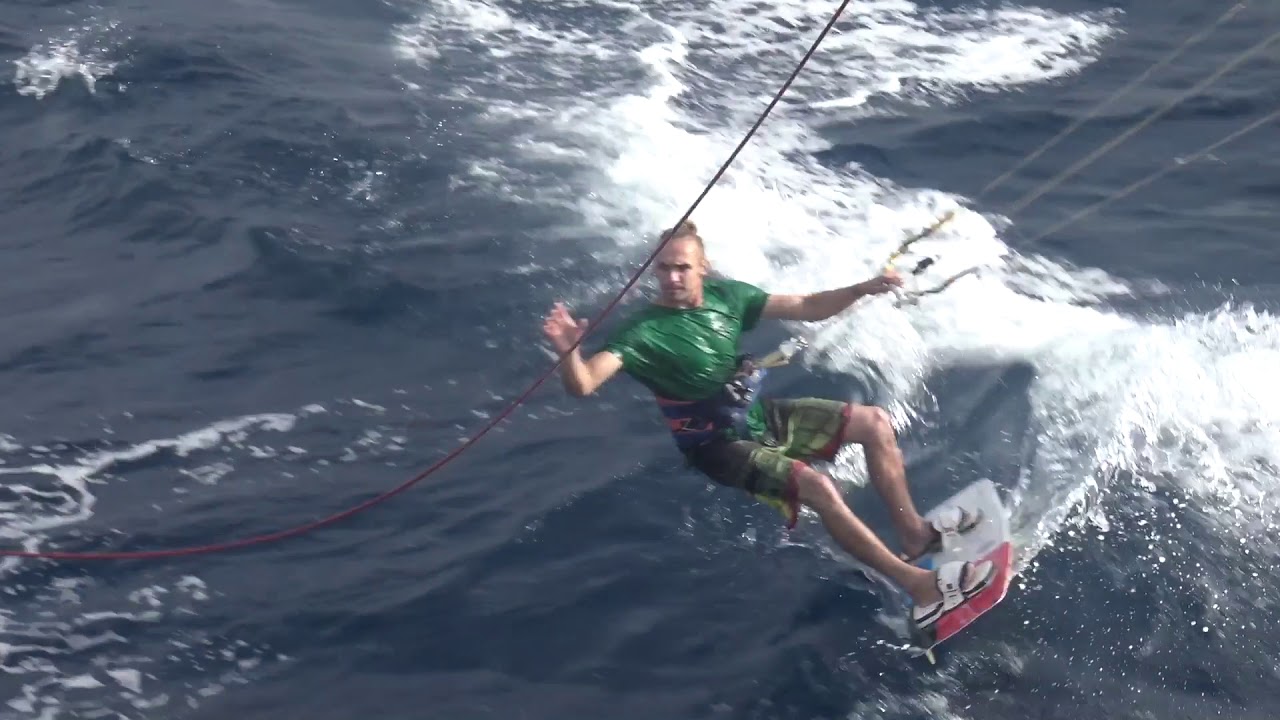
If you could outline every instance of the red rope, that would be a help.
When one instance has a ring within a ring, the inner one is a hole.
[[[449,463],[504,420],[553,374],[567,355],[575,351],[588,334],[593,331],[645,272],[671,238],[665,235],[657,247],[636,271],[622,289],[588,325],[576,343],[540,376],[518,397],[481,429],[440,460],[400,485],[355,506],[321,519],[280,531],[213,544],[153,550],[88,552],[34,551],[0,549],[0,556],[79,561],[170,558],[222,552],[279,541],[306,533],[341,521],[398,495]],[[676,227],[689,218],[753,136],[797,77],[851,1],[843,0],[802,58],[750,129],[686,212],[672,227]]]

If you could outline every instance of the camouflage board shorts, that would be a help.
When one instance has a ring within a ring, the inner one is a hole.
[[[747,439],[714,440],[688,452],[689,463],[719,484],[742,489],[754,497],[778,509],[786,518],[788,527],[793,527],[798,517],[799,503],[796,476],[806,461],[814,459],[832,460],[838,450],[853,407],[849,403],[817,398],[761,400],[766,429],[764,435]]]

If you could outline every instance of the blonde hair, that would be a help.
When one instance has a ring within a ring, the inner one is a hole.
[[[690,220],[685,220],[673,229],[669,229],[663,232],[661,238],[662,242],[687,238],[692,238],[697,244],[701,250],[705,251],[702,238],[698,234],[696,224]]]
[[[703,240],[697,231],[696,224],[690,220],[685,220],[674,228],[664,231],[661,236],[661,241],[665,243],[686,238],[691,239],[697,244],[705,269],[709,272],[714,272],[708,258]]]

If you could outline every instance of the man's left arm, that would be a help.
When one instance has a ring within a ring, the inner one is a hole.
[[[770,294],[762,310],[762,317],[803,321],[822,321],[839,314],[862,298],[887,292],[902,285],[902,281],[897,274],[891,271],[875,278],[846,287],[803,295]]]

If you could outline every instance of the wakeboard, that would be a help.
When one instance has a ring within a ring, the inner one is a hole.
[[[925,514],[926,519],[932,521],[944,507],[958,505],[971,511],[981,510],[982,520],[978,525],[963,534],[943,534],[940,550],[923,555],[913,562],[917,566],[932,570],[947,562],[958,560],[979,563],[989,559],[994,565],[994,577],[985,588],[923,629],[912,626],[912,642],[933,662],[932,649],[960,632],[1003,600],[1013,577],[1013,546],[1009,524],[1009,514],[1001,501],[994,483],[988,479],[981,479],[967,486]]]

